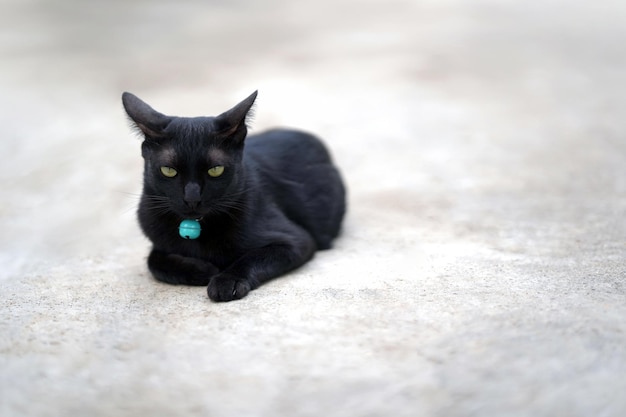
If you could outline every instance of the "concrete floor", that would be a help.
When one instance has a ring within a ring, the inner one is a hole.
[[[0,179],[0,416],[622,416],[626,414],[626,81],[626,3],[614,1],[547,1],[537,5],[510,1],[264,1],[82,1],[4,0],[0,17],[0,116],[2,168]],[[330,146],[350,188],[350,211],[336,249],[321,253],[305,267],[258,289],[237,303],[211,304],[203,288],[175,287],[153,282],[144,267],[149,244],[137,228],[134,212],[140,190],[140,140],[131,134],[120,103],[121,91],[132,91],[165,113],[184,115],[217,114],[259,88],[255,131],[278,125],[296,126],[320,134]]]

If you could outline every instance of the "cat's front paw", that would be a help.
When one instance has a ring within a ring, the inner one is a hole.
[[[241,278],[228,273],[221,273],[212,277],[208,285],[208,289],[207,290],[209,298],[214,301],[230,301],[243,298],[248,294],[251,289],[250,284],[247,279]]]

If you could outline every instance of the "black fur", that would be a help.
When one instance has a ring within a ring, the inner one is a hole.
[[[316,249],[330,249],[332,240],[338,235],[345,210],[345,190],[340,176],[323,144],[312,135],[292,130],[275,130],[247,137],[246,119],[256,98],[256,92],[232,109],[216,117],[181,118],[163,115],[130,93],[124,93],[122,99],[126,112],[143,134],[142,155],[145,161],[144,188],[138,211],[139,222],[145,234],[154,244],[148,259],[148,267],[156,279],[173,284],[208,285],[208,296],[214,301],[228,301],[241,298],[264,282],[300,266],[312,258]],[[202,230],[199,239],[187,240],[179,236],[178,227],[182,219],[200,219]],[[208,169],[217,165],[225,167],[222,175],[216,178],[208,176]],[[171,179],[161,173],[161,166],[173,167],[178,174]]]

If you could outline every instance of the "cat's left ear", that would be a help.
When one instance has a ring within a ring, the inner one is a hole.
[[[251,95],[231,109],[216,117],[217,125],[221,135],[231,136],[238,142],[242,142],[245,138],[247,131],[246,121],[250,117],[252,112],[251,110],[259,91],[255,91]]]
[[[172,119],[171,117],[161,114],[133,94],[126,92],[124,92],[122,96],[122,101],[127,114],[135,124],[146,136],[154,139],[158,139],[164,137],[164,131]]]

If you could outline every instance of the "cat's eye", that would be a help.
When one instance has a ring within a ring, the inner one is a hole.
[[[177,171],[174,168],[166,166],[162,166],[160,169],[161,173],[166,177],[171,178],[176,176],[177,175]]]
[[[218,177],[222,175],[224,171],[224,166],[216,166],[214,167],[213,167],[208,170],[208,174],[212,177]]]

